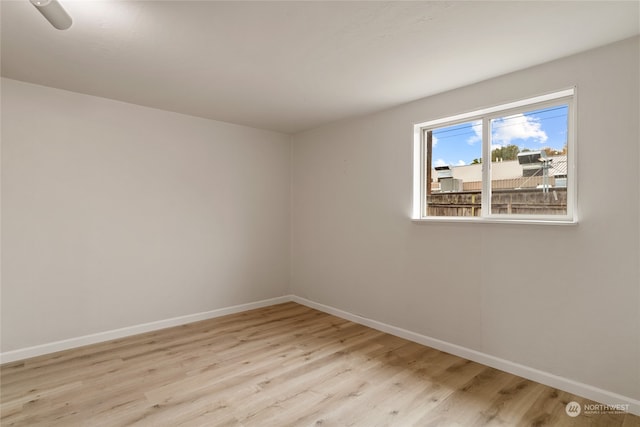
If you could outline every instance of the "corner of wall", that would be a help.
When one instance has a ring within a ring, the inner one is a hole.
[[[289,207],[288,212],[289,236],[288,269],[288,280],[285,289],[285,295],[292,294],[293,267],[293,241],[294,243],[293,235],[294,231],[293,220],[293,205],[294,183],[294,151],[295,135],[289,135]]]

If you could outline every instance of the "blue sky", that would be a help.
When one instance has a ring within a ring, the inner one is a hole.
[[[527,113],[501,117],[492,121],[492,149],[512,144],[519,146],[521,151],[526,148],[533,151],[548,147],[561,151],[567,142],[567,122],[568,106],[555,106],[548,108],[531,111]],[[473,121],[433,130],[433,148],[432,161],[434,166],[449,165],[457,166],[470,163],[475,158],[481,158],[482,143],[481,138],[482,129],[481,121]]]

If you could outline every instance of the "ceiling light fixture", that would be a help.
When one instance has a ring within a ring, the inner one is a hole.
[[[63,30],[68,29],[72,24],[72,19],[62,6],[57,0],[29,0],[38,10],[56,29]]]

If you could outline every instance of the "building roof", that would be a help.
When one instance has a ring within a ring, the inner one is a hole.
[[[492,162],[491,167],[491,174],[492,180],[503,180],[521,178],[523,177],[523,169],[517,160],[510,161]],[[453,178],[462,180],[462,182],[477,182],[482,181],[482,164],[471,164],[462,166],[451,166]],[[549,157],[550,163],[549,176],[560,176],[567,175],[567,155],[553,156]],[[434,171],[432,175],[436,181],[438,174]]]

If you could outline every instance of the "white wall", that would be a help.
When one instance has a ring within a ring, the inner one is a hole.
[[[343,310],[636,399],[640,399],[640,385],[639,166],[639,43],[637,38],[417,101],[379,114],[334,124],[294,136],[292,212],[292,294]],[[536,225],[411,223],[412,124],[575,86],[578,91],[578,171],[580,224],[576,226],[544,226]]]
[[[2,352],[283,295],[289,286],[289,230],[290,136],[171,113],[95,97],[2,79]]]

